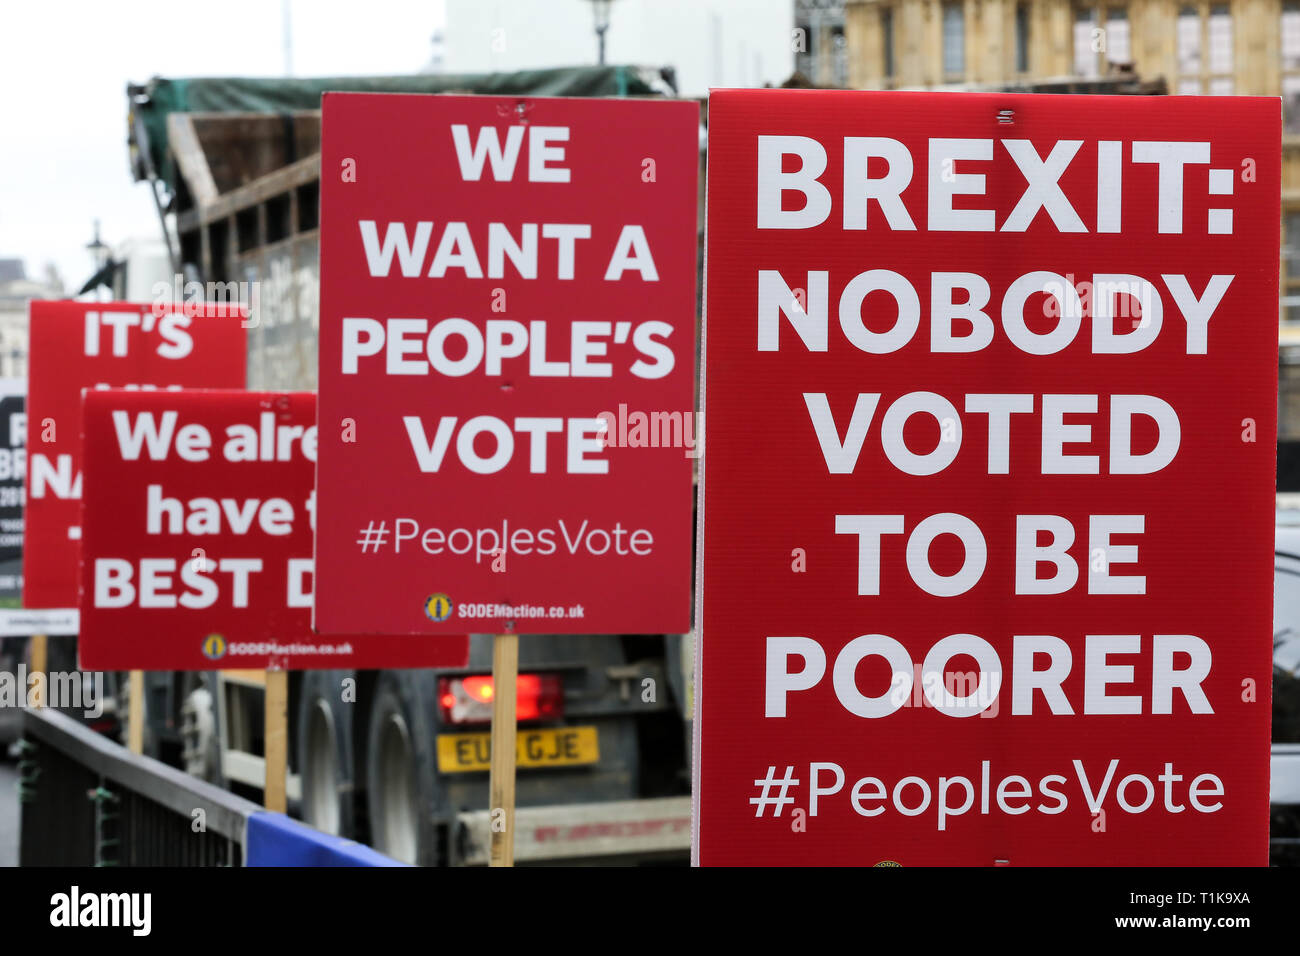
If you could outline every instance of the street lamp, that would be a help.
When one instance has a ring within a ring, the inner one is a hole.
[[[100,233],[100,222],[97,218],[94,222],[94,233],[92,241],[85,246],[92,255],[97,272],[103,270],[108,263],[110,250],[108,245],[101,240]]]
[[[598,64],[603,66],[605,62],[605,34],[609,26],[611,8],[613,0],[591,0],[593,5],[594,27],[598,40]]]
[[[94,292],[98,300],[100,297],[99,287],[105,286],[112,290],[114,269],[111,257],[111,248],[102,241],[100,234],[100,222],[97,218],[94,222],[94,232],[92,240],[85,246],[92,256],[95,267],[95,272],[92,276],[83,286],[78,294]],[[110,293],[109,299],[113,298]]]

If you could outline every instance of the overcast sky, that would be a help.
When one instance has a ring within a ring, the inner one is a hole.
[[[145,184],[131,182],[126,145],[126,83],[146,81],[150,76],[274,76],[286,74],[280,0],[134,0],[107,2],[88,0],[5,0],[0,6],[0,257],[22,257],[30,276],[39,276],[46,262],[55,262],[67,286],[78,287],[94,270],[87,249],[95,218],[101,219],[103,239],[112,244],[131,237],[157,237],[160,228]],[[291,0],[292,65],[295,76],[409,74],[426,67],[433,53],[432,36],[445,22],[444,0]]]

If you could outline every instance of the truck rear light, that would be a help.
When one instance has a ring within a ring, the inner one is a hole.
[[[439,706],[443,722],[451,724],[490,723],[494,696],[493,678],[488,674],[460,677],[443,677],[439,679],[438,692]],[[519,674],[517,678],[516,721],[554,720],[563,717],[563,689],[561,677],[551,674]]]

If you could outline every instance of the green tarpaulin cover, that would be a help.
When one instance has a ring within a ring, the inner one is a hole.
[[[390,93],[471,93],[501,95],[556,96],[621,96],[652,95],[666,91],[656,70],[625,66],[606,66],[545,69],[505,73],[459,74],[425,74],[383,77],[274,78],[201,78],[179,79],[153,78],[146,87],[147,101],[136,100],[132,108],[144,124],[154,168],[174,190],[176,173],[167,159],[167,114],[174,112],[283,112],[319,109],[323,91]]]

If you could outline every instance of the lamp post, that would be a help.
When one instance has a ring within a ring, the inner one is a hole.
[[[87,244],[86,248],[92,255],[96,271],[103,269],[109,259],[109,246],[102,241],[100,234],[100,222],[97,218],[94,222],[93,237],[91,242]]]
[[[591,0],[593,5],[594,27],[598,41],[598,65],[605,65],[605,35],[609,25],[611,8],[613,0]]]
[[[94,262],[95,274],[101,273],[109,263],[111,250],[107,244],[102,241],[100,234],[100,222],[97,218],[94,222],[93,239],[85,246],[91,254]],[[97,300],[100,296],[97,288],[95,292]]]

